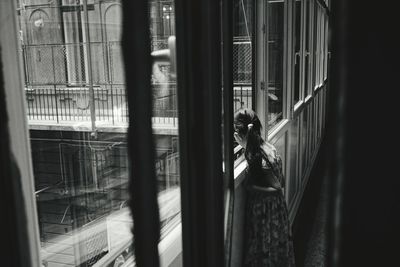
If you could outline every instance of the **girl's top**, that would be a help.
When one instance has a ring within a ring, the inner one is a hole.
[[[248,186],[255,186],[265,188],[272,188],[280,190],[285,186],[285,180],[282,171],[282,161],[276,149],[273,145],[268,143],[264,143],[262,147],[262,161],[261,168],[251,168],[247,167],[248,177]]]

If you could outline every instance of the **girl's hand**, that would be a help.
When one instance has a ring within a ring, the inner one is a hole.
[[[246,148],[246,140],[243,139],[245,138],[243,138],[236,132],[234,132],[234,137],[236,141],[241,147]]]

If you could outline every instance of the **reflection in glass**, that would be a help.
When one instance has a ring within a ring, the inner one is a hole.
[[[20,50],[23,60],[25,89],[37,203],[42,262],[44,266],[119,266],[133,260],[131,227],[133,223],[128,206],[128,172],[127,133],[128,113],[121,43],[122,17],[121,2],[117,0],[101,1],[40,1],[26,0],[17,2],[20,37]],[[157,177],[162,239],[180,220],[180,210],[179,169],[176,86],[176,75],[171,75],[169,63],[154,65],[152,78],[153,92],[153,125],[156,154],[155,167]],[[152,51],[168,48],[168,39],[175,31],[174,1],[149,0],[149,13]]]
[[[178,143],[179,143],[178,130],[177,82],[176,76],[169,62],[155,60],[153,66],[152,81],[153,103],[153,118],[152,122],[153,132],[153,136],[156,148],[156,157],[155,168],[158,187],[158,203],[160,208],[161,230],[162,238],[181,221],[180,213],[181,209],[180,202],[180,185],[179,152]],[[151,48],[152,52],[164,49],[174,49],[175,36],[175,12],[174,1],[149,1],[150,16]]]
[[[283,173],[284,174],[286,179],[287,179],[286,174],[287,176],[286,169],[286,133],[279,137],[278,140],[274,143],[273,144],[277,150],[277,151],[280,156],[282,160],[283,166],[282,165]]]
[[[284,1],[268,1],[268,53],[269,57],[268,62],[268,120],[269,128],[271,128],[279,122],[283,117],[283,75],[284,29]]]

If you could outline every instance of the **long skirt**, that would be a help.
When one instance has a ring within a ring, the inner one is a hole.
[[[244,252],[244,267],[294,267],[295,265],[292,237],[290,227],[287,208],[285,200],[281,191],[268,192],[252,188],[248,190],[248,195],[246,203],[245,235]]]

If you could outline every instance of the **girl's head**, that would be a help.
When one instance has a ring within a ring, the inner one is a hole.
[[[262,126],[260,121],[258,117],[254,111],[248,108],[244,108],[237,111],[234,116],[234,131],[235,129],[234,137],[237,142],[245,149],[245,157],[249,164],[249,165],[261,159],[261,146],[264,142],[261,136],[261,130]]]

